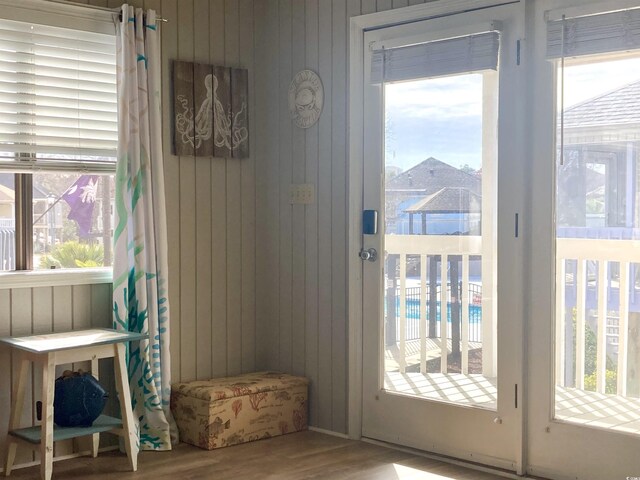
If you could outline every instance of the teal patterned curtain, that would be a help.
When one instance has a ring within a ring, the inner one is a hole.
[[[172,442],[177,442],[177,431],[169,408],[170,398],[169,310],[167,274],[167,241],[161,129],[161,116],[160,51],[155,12],[150,10],[146,12],[123,4],[121,20],[117,22],[118,155],[116,174],[113,293],[114,324],[116,329],[150,334],[149,340],[131,345],[128,354],[129,375],[134,416],[138,422],[139,448],[145,450],[170,450]]]

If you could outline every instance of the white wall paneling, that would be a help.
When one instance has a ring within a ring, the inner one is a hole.
[[[171,317],[172,382],[184,381],[236,374],[255,370],[259,366],[255,360],[259,350],[256,341],[256,164],[257,152],[255,91],[254,0],[146,0],[138,3],[157,10],[170,22],[161,24],[163,57],[163,104],[170,107],[164,109],[163,127],[167,202],[167,217],[169,228],[169,269]],[[171,154],[171,100],[170,85],[171,61],[176,59],[249,69],[251,156],[246,159],[176,157]]]
[[[347,117],[348,25],[350,17],[424,2],[420,0],[267,0],[255,2],[255,30],[256,120],[254,131],[256,144],[256,290],[257,366],[304,375],[311,379],[310,394],[310,423],[316,427],[346,433],[347,425],[347,229]],[[325,89],[325,107],[318,123],[303,131],[292,125],[287,108],[287,89],[293,75],[302,68],[309,68],[319,73]],[[289,200],[289,185],[300,183],[315,184],[316,200],[311,205],[290,205]]]

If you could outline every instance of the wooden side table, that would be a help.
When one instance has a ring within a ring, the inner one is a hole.
[[[18,337],[1,338],[0,342],[4,343],[16,350],[18,361],[18,377],[13,386],[11,411],[4,466],[6,476],[10,475],[15,458],[18,444],[25,445],[32,449],[40,449],[41,465],[41,479],[50,480],[52,476],[53,454],[53,442],[83,436],[92,436],[92,456],[97,457],[100,432],[110,432],[123,437],[130,467],[133,471],[137,470],[138,447],[131,404],[127,369],[125,357],[125,342],[144,340],[149,335],[117,331],[110,329],[91,329],[70,332]],[[98,379],[98,359],[114,358],[115,377],[121,412],[121,419],[101,415],[91,427],[71,427],[63,428],[53,425],[53,408],[56,365],[91,360],[91,373]],[[24,403],[26,379],[30,361],[42,365],[42,425],[18,429]]]

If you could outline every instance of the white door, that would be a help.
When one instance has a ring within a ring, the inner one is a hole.
[[[640,478],[640,183],[640,39],[636,33],[640,18],[640,2],[606,1],[538,1],[530,12],[533,38],[532,78],[533,94],[528,108],[534,115],[530,162],[532,230],[537,234],[531,245],[531,269],[529,333],[528,471],[548,478],[594,479]]]
[[[364,208],[378,211],[378,231],[368,230],[363,233],[363,436],[519,471],[522,466],[522,247],[517,218],[523,201],[522,107],[519,39],[523,30],[524,6],[518,2],[462,13],[439,14],[437,18],[365,32],[363,96],[364,114]],[[457,1],[458,11],[468,10]]]

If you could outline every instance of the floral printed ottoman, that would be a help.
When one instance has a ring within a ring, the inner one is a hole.
[[[308,379],[275,372],[260,372],[230,377],[176,384],[172,385],[171,408],[179,429],[181,441],[209,450],[294,432],[307,429],[307,411]]]

